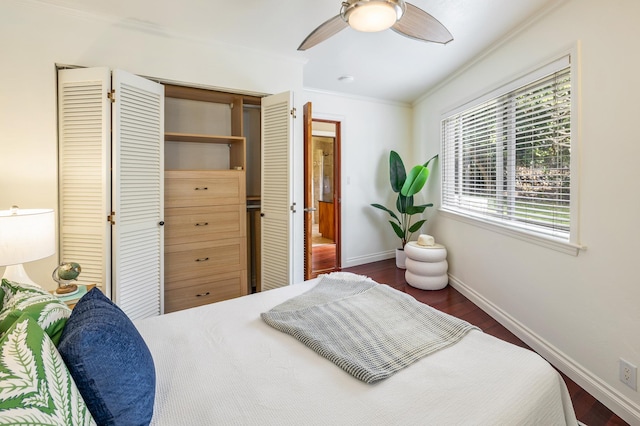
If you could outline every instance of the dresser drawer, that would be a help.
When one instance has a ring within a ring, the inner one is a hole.
[[[209,171],[175,170],[165,171],[165,208],[238,204],[245,205],[246,200],[245,173],[241,171],[229,170],[219,171],[215,170]]]
[[[225,206],[170,208],[166,209],[164,218],[165,224],[164,234],[165,240],[165,246],[176,244],[224,239],[246,237],[246,210],[244,205],[228,205]]]
[[[220,301],[241,296],[247,294],[247,285],[246,270],[244,271],[237,271],[186,280],[180,280],[173,285],[167,287],[165,282],[165,313],[171,312]]]
[[[165,272],[165,288],[175,281],[208,276],[215,274],[240,270],[246,270],[246,238],[241,238],[230,239],[165,246],[164,268]]]

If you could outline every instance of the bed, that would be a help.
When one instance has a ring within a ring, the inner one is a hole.
[[[103,425],[316,425],[577,425],[568,391],[560,375],[538,354],[485,334],[472,325],[431,308],[408,295],[359,275],[339,272],[294,285],[133,322],[96,287],[82,297],[72,312],[58,299],[38,287],[2,280],[0,291],[0,424]]]
[[[535,353],[500,340],[475,329],[470,330],[456,343],[426,356],[386,378],[370,384],[354,377],[295,338],[267,324],[260,316],[280,304],[307,292],[319,283],[322,277],[303,283],[135,322],[153,357],[157,378],[153,425],[199,425],[222,424],[247,425],[360,424],[517,425],[552,425],[577,424],[568,392],[560,375],[543,359]]]

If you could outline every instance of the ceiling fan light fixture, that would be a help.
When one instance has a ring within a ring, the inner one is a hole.
[[[453,37],[446,27],[430,14],[408,2],[404,0],[346,0],[341,2],[340,13],[326,21],[312,31],[303,41],[298,48],[298,51],[304,51],[333,36],[349,26],[357,30],[369,32],[380,31],[390,28],[395,32],[405,37],[420,41],[446,44],[453,40]]]
[[[405,4],[403,0],[357,0],[343,3],[343,7],[341,11],[341,16],[353,29],[364,32],[376,32],[386,30],[395,24],[402,16],[405,10]]]

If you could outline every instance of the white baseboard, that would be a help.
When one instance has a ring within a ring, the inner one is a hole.
[[[346,261],[341,265],[343,269],[369,263],[395,258],[395,250],[390,251],[382,252],[367,255],[365,256],[352,257],[344,260]]]
[[[478,293],[460,280],[450,274],[448,283],[528,345],[549,362],[624,420],[632,425],[640,425],[640,406],[632,401],[595,375],[531,330]]]

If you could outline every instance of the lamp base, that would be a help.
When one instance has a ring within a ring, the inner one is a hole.
[[[65,296],[74,294],[78,292],[78,286],[75,284],[70,284],[63,286],[59,286],[56,290],[54,294],[59,296],[63,295]]]
[[[2,278],[14,282],[24,284],[31,284],[35,286],[41,287],[40,285],[31,280],[24,269],[23,264],[19,264],[13,265],[6,266],[4,274]]]

